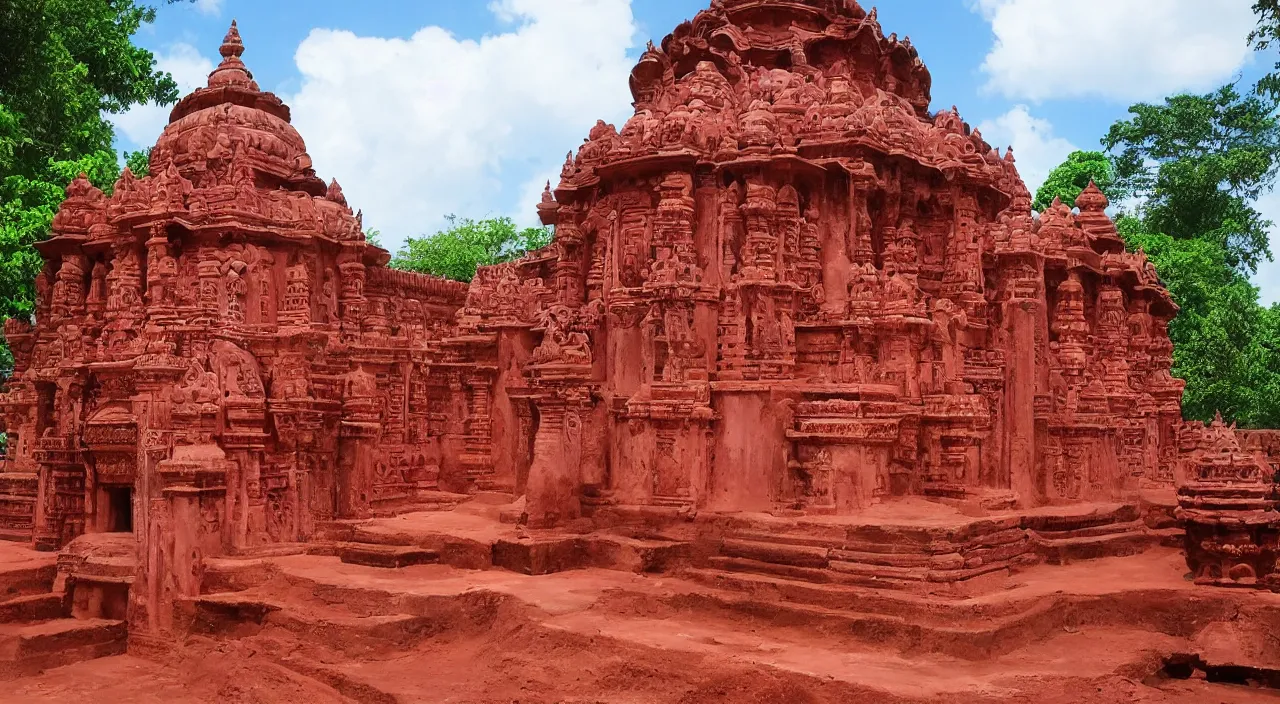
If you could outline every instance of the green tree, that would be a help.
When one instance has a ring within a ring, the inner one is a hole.
[[[1117,200],[1120,195],[1114,185],[1114,170],[1110,158],[1102,152],[1078,150],[1070,154],[1064,162],[1053,169],[1036,193],[1033,208],[1041,213],[1050,206],[1056,197],[1069,206],[1074,206],[1075,200],[1092,180],[1110,200]]]
[[[156,10],[128,0],[0,0],[0,131],[0,316],[29,315],[33,308],[33,280],[43,263],[31,244],[47,236],[52,217],[64,195],[65,186],[79,172],[84,171],[97,186],[108,190],[119,173],[112,126],[103,113],[119,113],[143,102],[173,103],[177,97],[176,85],[168,74],[156,70],[153,54],[132,44],[132,37],[143,24],[153,22]]]
[[[1280,39],[1280,0],[1256,0],[1253,5],[1253,10],[1259,19],[1254,29],[1248,36],[1248,42],[1256,51],[1267,51]],[[1272,71],[1261,78],[1255,87],[1255,93],[1269,97],[1273,100],[1280,101],[1280,60],[1274,64]]]
[[[474,277],[477,267],[513,260],[551,243],[551,231],[546,228],[534,227],[521,229],[509,218],[503,217],[480,220],[459,219],[452,215],[446,217],[449,226],[433,235],[418,238],[409,238],[392,259],[391,266],[395,268],[431,274],[460,281],[469,281]]]
[[[1140,198],[1139,215],[1147,231],[1163,233],[1177,239],[1208,239],[1223,247],[1229,267],[1251,274],[1262,260],[1269,259],[1268,232],[1271,225],[1253,206],[1258,197],[1272,189],[1280,166],[1280,123],[1271,104],[1255,96],[1241,96],[1232,84],[1206,95],[1175,95],[1159,105],[1142,103],[1129,107],[1130,119],[1116,122],[1102,141],[1115,164],[1116,186],[1120,192]]]
[[[142,178],[149,175],[149,161],[152,149],[150,146],[143,150],[124,153],[124,161],[135,177]]]

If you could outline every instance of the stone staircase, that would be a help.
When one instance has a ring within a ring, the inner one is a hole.
[[[971,522],[961,527],[876,526],[872,525],[829,526],[824,530],[730,530],[718,545],[718,553],[708,559],[704,567],[725,572],[752,574],[818,583],[895,590],[917,593],[967,595],[995,588],[1015,567],[1037,561],[1029,538],[1015,517]]]
[[[95,658],[125,653],[127,644],[127,628],[122,614],[111,614],[120,618],[76,617],[70,593],[56,587],[66,581],[58,579],[57,570],[51,559],[26,566],[15,564],[0,571],[0,655],[0,681],[36,674],[43,670]]]
[[[1181,533],[1178,528],[1152,528],[1145,520],[1139,507],[1129,504],[1103,507],[1087,514],[1073,515],[1029,515],[1022,518],[1022,526],[1027,532],[1037,553],[1049,564],[1065,564],[1072,561],[1138,554],[1152,547],[1179,537]]]
[[[1042,511],[959,521],[946,525],[912,524],[850,524],[757,520],[733,522],[720,528],[719,537],[709,557],[697,564],[700,569],[822,584],[881,589],[939,596],[966,597],[998,590],[1018,568],[1042,561],[1054,564],[1107,557],[1134,555],[1161,544],[1174,545],[1180,540],[1180,529],[1155,521],[1134,504],[1104,504],[1083,512]]]
[[[235,560],[222,560],[215,569],[224,572],[215,580],[230,590],[179,601],[176,614],[190,652],[198,652],[202,646],[222,650],[244,646],[254,657],[266,659],[298,679],[316,681],[355,701],[381,703],[411,701],[385,691],[381,678],[367,673],[368,668],[399,661],[412,650],[432,638],[487,631],[509,599],[483,589],[423,594],[413,592],[414,587],[441,579],[452,581],[472,570],[435,564],[438,554],[425,549],[357,542],[338,545],[334,556],[311,554],[300,571],[258,570],[254,559],[238,568]],[[396,564],[406,556],[411,564]]]
[[[31,541],[38,488],[38,478],[35,472],[0,472],[0,540],[27,542]]]

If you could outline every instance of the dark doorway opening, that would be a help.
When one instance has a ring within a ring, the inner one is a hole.
[[[116,532],[129,533],[133,532],[132,511],[132,499],[133,491],[132,487],[105,487],[108,501],[108,511],[107,532]]]

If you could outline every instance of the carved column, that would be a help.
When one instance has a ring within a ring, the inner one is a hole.
[[[542,388],[533,398],[540,417],[534,440],[533,456],[526,485],[526,510],[529,525],[535,527],[549,527],[579,517],[581,509],[578,492],[581,472],[583,425],[588,415],[590,404],[589,394],[576,384],[553,384]]]
[[[492,415],[490,389],[494,374],[485,370],[477,370],[467,376],[465,380],[468,412],[463,455],[460,461],[466,477],[477,489],[486,490],[493,488],[494,471],[492,443]]]
[[[220,319],[221,278],[220,265],[215,257],[211,248],[204,247],[200,249],[198,256],[197,270],[198,282],[198,301],[201,320],[211,323]]]
[[[357,252],[349,251],[340,255],[339,260],[342,287],[339,298],[342,335],[344,339],[352,339],[358,337],[362,328],[365,305],[364,287],[366,272]]]
[[[339,494],[339,518],[357,518],[367,516],[372,500],[376,472],[377,446],[381,433],[381,411],[375,377],[361,368],[347,375],[340,429],[338,486]]]
[[[1035,419],[1035,404],[1038,376],[1035,342],[1045,314],[1043,307],[1043,255],[1030,251],[1005,254],[1001,258],[1007,278],[1007,295],[1004,316],[1009,347],[1006,351],[1005,418],[1007,458],[1005,471],[1010,486],[1022,504],[1035,505],[1042,499],[1044,489],[1036,480],[1037,453]]]

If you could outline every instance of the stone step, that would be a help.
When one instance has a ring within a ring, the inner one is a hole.
[[[831,560],[829,569],[845,574],[856,575],[876,580],[882,579],[908,581],[928,581],[930,570],[926,567],[905,567],[871,564],[841,560]]]
[[[23,543],[30,543],[32,535],[32,526],[20,528],[0,528],[0,540]]]
[[[1063,531],[1039,530],[1030,531],[1035,535],[1041,538],[1048,539],[1077,538],[1094,537],[1121,533],[1142,532],[1146,530],[1146,524],[1141,520],[1109,523]]]
[[[1135,505],[1124,504],[1109,506],[1086,514],[1072,515],[1034,515],[1022,517],[1022,527],[1039,532],[1055,532],[1070,531],[1114,523],[1127,523],[1140,520],[1142,511]]]
[[[69,615],[69,606],[64,594],[58,593],[45,593],[16,597],[0,603],[0,623],[28,623],[63,618]]]
[[[330,647],[351,656],[364,657],[380,653],[400,652],[449,629],[450,619],[455,616],[447,607],[440,612],[418,615],[396,612],[393,597],[385,594],[387,604],[379,605],[376,600],[353,595],[353,603],[322,603],[309,599],[299,600],[264,594],[252,591],[205,595],[185,602],[180,607],[180,620],[191,633],[226,639],[247,638],[274,628],[284,629],[306,643]]]
[[[877,590],[842,584],[809,582],[785,577],[728,569],[706,568],[691,568],[681,571],[680,576],[693,582],[714,588],[739,592],[766,599],[773,599],[843,610],[855,608],[866,608],[876,612],[893,613],[902,595],[896,592]]]
[[[1073,561],[1122,556],[1136,555],[1160,544],[1163,536],[1143,530],[1143,532],[1132,532],[1079,537],[1057,538],[1038,538],[1034,540],[1036,552],[1049,564],[1061,565]]]
[[[9,624],[0,626],[0,679],[11,679],[31,675],[44,670],[92,659],[125,653],[127,648],[127,625],[122,620],[59,618],[30,624]]]
[[[842,583],[815,583],[775,576],[711,568],[691,568],[680,572],[682,577],[693,582],[718,589],[744,593],[762,599],[777,600],[831,609],[910,617],[912,621],[954,625],[966,621],[1008,617],[1026,611],[1023,605],[1008,601],[968,602],[942,595],[925,596],[910,592]]]
[[[22,567],[0,571],[0,602],[18,597],[43,594],[47,594],[52,591],[57,574],[57,568],[55,563],[51,558],[47,563],[29,567]],[[48,555],[52,558],[52,553],[43,553]]]
[[[736,539],[726,539],[721,542],[720,552],[722,556],[748,559],[803,568],[821,568],[828,565],[829,548],[787,544],[772,542],[760,542]]]
[[[761,543],[802,546],[820,548],[838,548],[843,547],[846,541],[842,538],[828,538],[792,533],[743,530],[736,530],[725,537]]]
[[[864,564],[907,568],[920,567],[950,568],[961,567],[964,563],[964,559],[959,553],[954,553],[935,555],[927,553],[893,553],[871,552],[852,550],[832,550],[831,559]]]
[[[1061,629],[1067,615],[1059,612],[1053,599],[1003,604],[989,613],[978,613],[972,605],[889,592],[877,600],[874,590],[863,590],[837,585],[808,585],[771,578],[710,569],[691,569],[682,573],[686,578],[714,588],[706,596],[723,608],[777,623],[811,628],[909,652],[937,652],[968,660],[979,660],[1016,649]],[[959,604],[953,609],[946,606],[951,603]]]
[[[367,566],[393,569],[407,566],[434,563],[439,560],[439,555],[436,551],[414,546],[381,545],[365,543],[341,543],[336,546],[336,552],[341,562]]]
[[[771,576],[791,580],[796,580],[816,584],[845,584],[880,589],[912,590],[918,584],[888,576],[881,576],[848,572],[839,572],[831,569],[802,567],[736,557],[713,557],[708,560],[709,565],[713,568],[725,571]]]
[[[273,661],[296,674],[327,686],[343,696],[363,704],[399,704],[404,700],[383,690],[378,682],[367,682],[345,671],[346,659],[336,655],[333,659],[326,661],[313,657],[311,653],[288,653],[286,654],[267,654]]]

